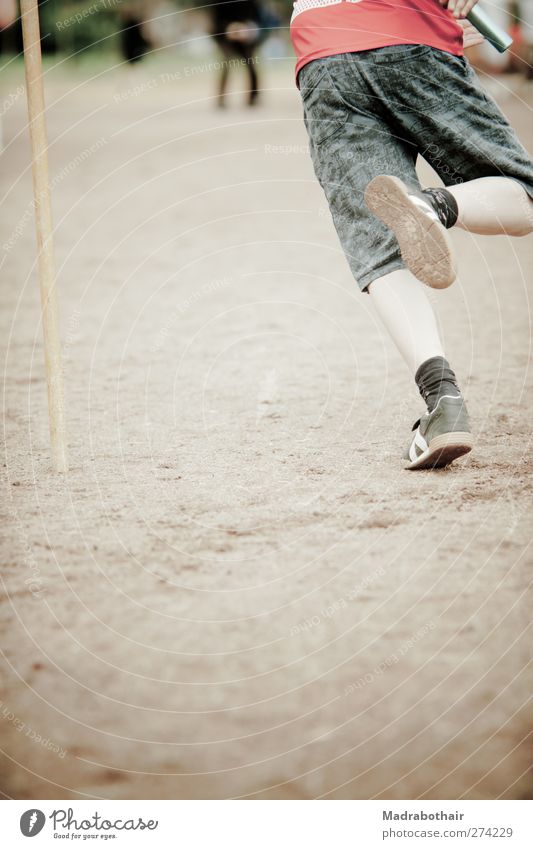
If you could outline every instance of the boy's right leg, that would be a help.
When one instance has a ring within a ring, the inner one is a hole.
[[[523,236],[533,232],[533,201],[528,195],[523,186],[515,180],[497,176],[480,178],[448,187],[448,191],[452,194],[458,204],[458,215],[457,226],[467,231],[484,235],[496,235]]]
[[[441,178],[446,188],[420,192],[402,178],[403,186],[397,181],[398,174],[391,170],[382,172],[367,188],[370,207],[395,233],[407,264],[426,285],[440,288],[453,282],[454,270],[453,252],[445,230],[455,225],[474,233],[489,234],[525,235],[533,230],[533,162],[506,118],[492,98],[484,92],[473,70],[465,59],[427,47],[419,56],[410,56],[408,63],[390,62],[386,54],[379,57],[377,79],[382,82],[391,122],[399,127],[398,134],[403,141],[416,145],[421,154]],[[455,215],[449,218],[447,206],[455,206]]]
[[[399,243],[403,259],[408,267],[418,279],[433,288],[444,288],[452,283],[456,276],[456,264],[452,245],[446,233],[450,227],[457,226],[466,231],[483,235],[523,236],[533,232],[533,202],[522,185],[514,179],[502,177],[484,177],[445,188],[418,191],[407,186],[393,175],[380,175],[372,180],[364,195],[369,209],[393,231]]]

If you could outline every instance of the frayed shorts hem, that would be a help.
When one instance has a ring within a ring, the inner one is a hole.
[[[356,279],[356,281],[361,291],[368,294],[368,287],[374,280],[378,279],[398,270],[406,269],[406,265],[402,259],[398,257],[383,265],[368,272]]]

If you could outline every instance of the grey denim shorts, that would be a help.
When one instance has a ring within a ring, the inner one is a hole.
[[[435,170],[446,186],[486,176],[504,176],[518,180],[533,199],[533,163],[495,102],[484,92],[468,62],[463,58],[423,45],[400,45],[318,59],[304,66],[298,77],[315,174],[324,190],[341,244],[358,285],[363,291],[374,279],[404,267],[394,234],[368,210],[364,202],[364,191],[371,179],[378,174],[396,175],[411,187],[421,188],[414,166],[420,154]]]

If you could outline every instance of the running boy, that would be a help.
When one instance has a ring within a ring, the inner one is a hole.
[[[396,0],[295,0],[290,32],[297,57],[296,71],[315,173],[324,191],[345,255],[361,290],[369,293],[380,317],[410,369],[428,409],[416,424],[405,458],[409,470],[444,466],[471,450],[473,444],[466,407],[454,373],[446,359],[434,315],[422,283],[435,288],[447,287],[456,277],[455,259],[446,230],[456,226],[474,233],[520,236],[533,231],[533,163],[495,103],[484,93],[463,54],[463,35],[471,39],[472,33],[459,24],[478,0]],[[447,188],[421,189],[414,167],[419,154],[433,167]]]

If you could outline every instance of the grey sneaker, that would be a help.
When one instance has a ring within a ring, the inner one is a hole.
[[[425,413],[413,427],[414,434],[404,457],[409,463],[404,467],[411,470],[443,467],[448,465],[459,457],[471,451],[473,444],[468,415],[463,397],[442,396],[433,411]]]
[[[453,249],[447,232],[436,211],[423,193],[408,189],[402,181],[396,177],[383,175],[375,177],[368,185],[365,194],[365,201],[369,209],[395,233],[403,259],[407,266],[417,278],[430,287],[439,289],[448,287],[454,282],[457,272]]]

